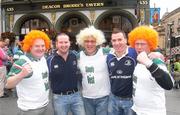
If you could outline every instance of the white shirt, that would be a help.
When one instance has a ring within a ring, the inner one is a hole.
[[[87,56],[82,50],[80,53],[80,60],[78,61],[78,65],[81,71],[83,77],[82,80],[82,87],[83,87],[82,91],[83,97],[95,99],[96,98],[100,98],[109,95],[110,91],[110,83],[109,79],[108,68],[106,62],[106,55],[103,54],[102,48],[100,48],[95,55],[91,56]]]
[[[166,115],[165,98],[165,92],[163,88],[161,88],[155,80],[154,76],[153,78],[152,76],[148,69],[143,65],[141,64],[137,64],[134,71],[133,86],[133,90],[134,88],[135,93],[133,96],[133,98],[134,104],[132,108],[137,114],[138,115]],[[160,68],[166,71],[167,71],[165,65],[158,65]]]
[[[27,62],[31,65],[33,72],[32,76],[28,78],[25,78],[21,81],[19,83],[16,87],[17,89],[18,99],[17,104],[18,102],[18,107],[23,110],[36,109],[41,108],[47,105],[49,101],[48,97],[49,93],[48,80],[48,69],[47,65],[46,60],[44,57],[42,58],[38,61],[33,61],[33,62],[29,60],[26,56],[21,56],[20,58],[27,60]]]

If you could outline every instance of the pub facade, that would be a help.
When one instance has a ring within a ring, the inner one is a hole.
[[[1,7],[1,14],[2,12],[1,20],[5,20],[1,22],[2,26],[2,32],[9,31],[14,32],[21,41],[24,35],[28,33],[31,29],[38,29],[44,31],[48,31],[53,33],[53,31],[62,32],[69,32],[72,36],[71,42],[75,42],[75,35],[82,29],[90,25],[94,25],[97,28],[102,30],[105,34],[107,41],[111,40],[110,39],[110,34],[114,28],[118,28],[123,30],[128,33],[135,27],[140,24],[149,24],[149,0],[2,0]]]

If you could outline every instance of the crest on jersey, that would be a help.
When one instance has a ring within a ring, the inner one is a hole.
[[[124,64],[125,65],[129,66],[133,64],[132,63],[131,60],[126,60]]]
[[[116,63],[112,62],[111,61],[110,66],[115,66],[115,64]]]
[[[54,65],[54,68],[58,68],[59,66],[58,65]]]
[[[122,74],[124,72],[121,70],[117,70],[117,72],[116,70],[117,74]]]

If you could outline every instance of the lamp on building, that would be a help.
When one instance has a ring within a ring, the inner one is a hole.
[[[54,26],[56,18],[56,14],[57,13],[53,12],[51,14],[51,20]]]
[[[10,15],[9,19],[10,21],[10,31],[12,32],[14,24],[14,15]]]
[[[96,16],[95,11],[90,11],[90,14],[91,22],[93,25],[95,18],[95,14]]]
[[[168,30],[169,28],[168,33],[168,37],[169,49],[170,63],[171,64],[172,63],[172,59],[171,46],[172,32],[172,26],[175,24],[173,23],[169,23],[167,24],[168,26]]]

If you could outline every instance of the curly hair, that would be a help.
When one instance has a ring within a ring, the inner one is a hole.
[[[106,43],[105,37],[102,31],[97,29],[93,26],[89,26],[91,27],[88,27],[80,31],[80,33],[76,36],[76,40],[77,42],[80,46],[84,47],[84,42],[87,38],[88,37],[92,36],[92,37],[96,39],[96,46],[103,44],[105,41]]]
[[[46,50],[48,50],[50,47],[50,39],[46,33],[39,30],[31,30],[24,38],[24,40],[22,42],[23,46],[22,44],[22,50],[25,52],[30,52],[30,48],[31,48],[33,44],[36,39],[43,39],[45,43]]]
[[[158,40],[159,36],[157,31],[150,27],[146,26],[141,26],[137,27],[131,31],[128,35],[128,42],[131,47],[135,48],[135,41],[138,40],[143,40],[147,41],[149,48],[150,46],[150,51],[153,51],[157,49],[158,44]]]

